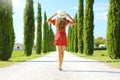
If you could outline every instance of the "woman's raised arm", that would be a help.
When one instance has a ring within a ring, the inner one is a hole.
[[[48,18],[47,22],[50,22],[52,18],[56,16],[57,14],[58,13],[54,13],[50,18]]]
[[[74,19],[67,13],[66,15],[69,19],[70,18],[71,21],[70,24],[75,25],[76,23]]]

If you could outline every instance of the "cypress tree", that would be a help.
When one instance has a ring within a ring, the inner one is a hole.
[[[69,51],[71,51],[71,33],[72,27],[70,25],[68,29],[68,33],[67,37],[68,39],[67,40],[68,44],[67,49]]]
[[[48,40],[49,44],[49,47],[50,51],[55,51],[55,46],[53,45],[54,39],[54,33],[51,27],[51,23],[50,25],[49,32],[49,42]]]
[[[12,1],[10,0],[7,2],[9,3],[10,11],[10,16],[11,14],[10,19],[11,20],[10,25],[11,29],[9,30],[11,30],[10,43],[11,47],[10,48],[10,53],[12,53],[14,48],[15,38],[14,28],[13,23],[13,17],[12,16],[13,14]],[[8,56],[11,57],[11,54]]]
[[[50,25],[49,27],[48,23],[45,24],[47,24],[46,28],[47,26],[46,31],[47,29],[46,33],[47,31],[46,40],[47,45],[46,46],[47,52],[51,51],[50,50],[50,35],[51,37],[50,30]],[[47,15],[46,16],[47,18]]]
[[[74,33],[74,26],[73,25],[68,27],[70,27],[68,34],[70,35],[68,35],[69,37],[68,41],[69,39],[69,47],[71,52],[74,52],[74,45],[75,47],[74,42],[75,42]]]
[[[10,0],[1,0],[0,3],[1,4],[0,9],[0,15],[2,15],[0,21],[0,37],[3,37],[0,39],[1,43],[0,41],[0,47],[1,51],[0,52],[0,56],[1,60],[5,61],[9,59],[10,59],[10,58],[12,54],[14,43],[15,36],[13,26],[13,20],[12,13],[13,15],[12,10],[12,1]]]
[[[46,12],[44,12],[44,17],[43,30],[43,53],[47,53],[48,51],[48,45],[49,45],[47,41],[49,40],[48,38],[49,36],[48,35],[49,29],[48,31],[48,26],[47,21],[46,23],[47,17]]]
[[[50,51],[49,47],[50,47],[49,43],[50,45],[50,28],[47,22],[45,22],[46,26],[46,51],[49,52]],[[46,16],[46,21],[47,19],[47,14]],[[45,14],[46,14],[46,13],[45,12]]]
[[[74,42],[75,41],[74,34],[74,26],[72,24],[71,36],[71,51],[74,52],[74,45],[75,47]]]
[[[78,49],[79,53],[83,53],[84,46],[83,45],[83,33],[84,23],[83,25],[84,21],[84,0],[79,0],[78,13]]]
[[[116,59],[120,58],[120,0],[110,0],[110,4],[108,13],[108,17],[107,32],[107,36],[106,34],[107,38],[107,49],[110,57],[114,59]]]
[[[74,39],[74,52],[76,52],[77,54],[78,50],[78,38],[77,31],[78,33],[77,28],[77,24],[72,27],[74,27],[74,37],[73,35]],[[77,23],[77,13],[75,16],[75,22]]]
[[[3,38],[2,40],[3,35],[2,31],[3,25],[3,11],[4,13],[3,8],[3,0],[0,0],[0,13],[1,17],[0,18],[0,58],[1,60],[2,52],[2,48]]]
[[[41,54],[42,44],[42,21],[41,10],[41,6],[39,2],[38,4],[38,8],[37,21],[37,33],[36,46],[36,52],[37,54]]]
[[[84,53],[87,55],[92,55],[94,50],[94,38],[93,34],[94,24],[94,17],[93,8],[94,0],[86,0],[86,5],[85,12],[85,16],[84,23],[85,21],[84,26]]]
[[[34,33],[35,29],[34,22],[34,13],[33,4],[33,0],[26,0],[26,5],[24,11],[24,54],[25,52],[26,56],[30,56],[32,53],[32,49],[34,45]]]
[[[48,53],[50,50],[50,35],[51,37],[50,30],[50,25],[48,25],[48,22],[46,28],[47,26],[46,31],[47,31],[46,40],[46,44],[47,42],[46,47]],[[47,15],[46,16],[47,18]]]

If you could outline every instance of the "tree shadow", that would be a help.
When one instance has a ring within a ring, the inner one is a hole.
[[[64,60],[64,62],[75,62],[73,63],[86,62],[90,63],[93,62],[102,62],[109,63],[120,62],[119,60],[117,61],[102,61],[92,60],[94,61],[88,60],[83,60],[85,61],[81,60]],[[57,60],[28,60],[30,61],[22,60],[10,60],[7,62],[57,62]]]
[[[76,72],[89,73],[109,73],[120,74],[120,71],[109,71],[105,70],[107,71],[103,70],[105,71],[101,70],[70,70],[64,69],[61,71],[66,72]]]

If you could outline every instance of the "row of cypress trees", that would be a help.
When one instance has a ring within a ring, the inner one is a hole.
[[[67,50],[70,51],[82,53],[84,52],[87,55],[93,55],[94,49],[94,37],[93,33],[94,27],[94,15],[93,8],[94,0],[86,0],[85,14],[84,11],[84,0],[79,0],[78,11],[78,15],[79,16],[75,15],[75,19],[77,23],[77,25],[70,27],[69,26],[68,39],[68,45]],[[111,0],[109,1],[110,3],[108,15],[108,19],[107,34],[107,49],[110,57],[113,58],[120,58],[120,53],[119,49],[120,45],[119,47],[120,39],[119,41],[120,37],[119,36],[120,30],[119,25],[120,27],[120,18],[119,20],[120,14],[120,10],[119,12],[120,6],[120,1],[118,0]],[[46,13],[44,13],[44,35],[43,40],[44,38],[43,42],[44,46],[43,44],[43,52],[48,52],[50,47],[49,46],[49,42],[48,40],[50,39],[48,33],[49,35],[49,27],[48,27],[49,25],[45,22],[47,18]]]
[[[50,25],[48,25],[47,21],[46,23],[47,17],[46,12],[44,12],[44,16],[43,29],[43,42],[42,39],[42,20],[41,7],[40,3],[38,3],[38,7],[37,20],[37,31],[36,35],[37,33],[36,44],[36,52],[37,54],[41,54],[42,50],[44,52],[42,53],[47,53],[47,52],[55,50],[55,48],[53,44],[54,34],[52,30]],[[34,19],[34,11],[33,4],[33,0],[26,0],[26,5],[24,11],[24,51],[26,55],[26,56],[30,56],[32,54],[32,50],[34,46],[34,37],[35,33],[34,35],[35,30]]]
[[[54,51],[55,50],[55,46],[53,45],[54,35],[53,30],[52,32],[51,24],[49,24],[46,22],[47,18],[46,12],[44,12],[44,18],[43,31],[43,53],[46,53],[50,51]]]
[[[94,49],[94,38],[93,34],[94,26],[94,19],[93,8],[94,0],[86,0],[85,15],[84,12],[84,6],[83,4],[84,0],[79,0],[78,10],[78,14],[77,29],[70,26],[68,30],[68,45],[67,50],[70,51],[76,52],[77,50],[75,50],[76,48],[76,43],[78,44],[78,52],[80,53],[84,53],[83,52],[87,55],[93,55]],[[120,58],[120,29],[120,0],[110,0],[109,3],[108,18],[107,30],[106,39],[107,48],[110,58],[116,59]],[[77,38],[78,38],[76,41],[76,31],[77,33]]]
[[[67,35],[68,39],[68,45],[67,50],[70,51],[74,52],[78,52],[78,37],[77,24],[72,26],[71,25],[69,26],[68,31],[68,37]],[[76,13],[74,19],[76,23],[77,21],[77,15]]]
[[[69,45],[67,49],[69,50],[67,51],[70,51],[82,53],[84,52],[86,55],[91,55],[93,54],[94,46],[94,38],[93,34],[94,26],[94,17],[93,8],[94,0],[86,0],[85,15],[84,14],[84,0],[79,0],[78,3],[79,1],[78,10],[78,15],[79,16],[75,15],[75,20],[77,24],[77,25],[70,27],[69,26],[68,35],[68,45]]]
[[[12,1],[10,0],[0,0],[0,38],[1,36],[0,41],[0,60],[4,60],[5,61],[10,59],[12,54],[15,40],[15,35],[13,25],[13,19],[12,15],[13,15]],[[26,0],[26,5],[24,11],[24,54],[25,52],[26,56],[30,56],[32,53],[33,48],[34,46],[35,28],[34,21],[35,23],[34,17],[34,13],[33,0]],[[43,37],[43,40],[44,44],[43,42],[44,47],[42,47],[42,21],[41,10],[41,6],[38,2],[38,7],[37,24],[37,31],[36,48],[36,52],[37,54],[41,54],[42,49],[44,53],[48,52],[49,51],[54,51],[55,49],[54,45],[53,44],[54,34],[52,30],[51,25],[49,25],[46,23],[47,17],[46,12],[44,16],[45,18],[43,27],[47,29],[44,29],[44,37],[47,37],[44,39]],[[47,42],[44,42],[45,41]]]
[[[78,15],[79,16],[75,15],[75,19],[78,24],[69,28],[68,37],[68,45],[70,45],[66,48],[70,51],[76,52],[83,53],[83,50],[86,55],[91,55],[93,54],[94,46],[94,41],[93,43],[94,38],[93,34],[94,24],[94,19],[93,8],[94,0],[86,0],[85,15],[84,14],[84,0],[79,0]],[[12,7],[12,1],[10,0],[0,0],[0,16],[1,14],[0,23],[0,60],[8,60],[11,56],[13,49],[15,38],[14,30],[13,25],[13,19],[12,14],[13,16]],[[119,47],[120,39],[119,41],[120,37],[119,35],[120,33],[120,27],[119,29],[120,23],[120,10],[119,12],[120,6],[120,1],[118,0],[110,0],[110,3],[108,15],[107,37],[107,49],[110,57],[115,59],[120,58],[120,45]],[[42,23],[41,10],[41,6],[42,5],[38,4],[38,12],[37,21],[38,23],[37,28],[36,53],[40,54],[42,49],[44,53],[48,52],[51,50],[55,50],[55,48],[52,44],[54,35],[52,31],[51,26],[46,23],[47,17],[46,13],[44,13],[44,22],[43,26],[44,30],[43,35],[43,45],[42,42],[42,29],[41,27]],[[24,50],[26,55],[29,56],[32,54],[32,50],[34,45],[34,34],[35,30],[34,21],[34,15],[33,0],[26,0],[26,6],[24,12]],[[43,47],[40,46],[44,45],[43,46]],[[50,35],[51,34],[53,35]]]
[[[13,25],[13,19],[12,15],[13,15],[12,1],[10,0],[0,0],[0,60],[6,61],[6,60],[10,59],[10,58],[12,54],[14,45],[15,37]]]

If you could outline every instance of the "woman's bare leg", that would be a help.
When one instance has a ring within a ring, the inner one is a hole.
[[[60,70],[62,70],[62,66],[64,55],[64,46],[60,46],[60,55],[59,53],[60,60],[59,58],[60,62],[60,66],[59,64]]]
[[[63,62],[64,56],[64,48],[66,47],[62,46],[60,48],[61,53],[60,51],[61,57],[61,67]]]
[[[61,59],[60,50],[60,46],[56,46],[56,49],[58,53],[58,57],[59,69],[61,65]]]
[[[62,70],[62,66],[64,55],[64,46],[56,46],[56,48],[59,54],[59,69]]]

